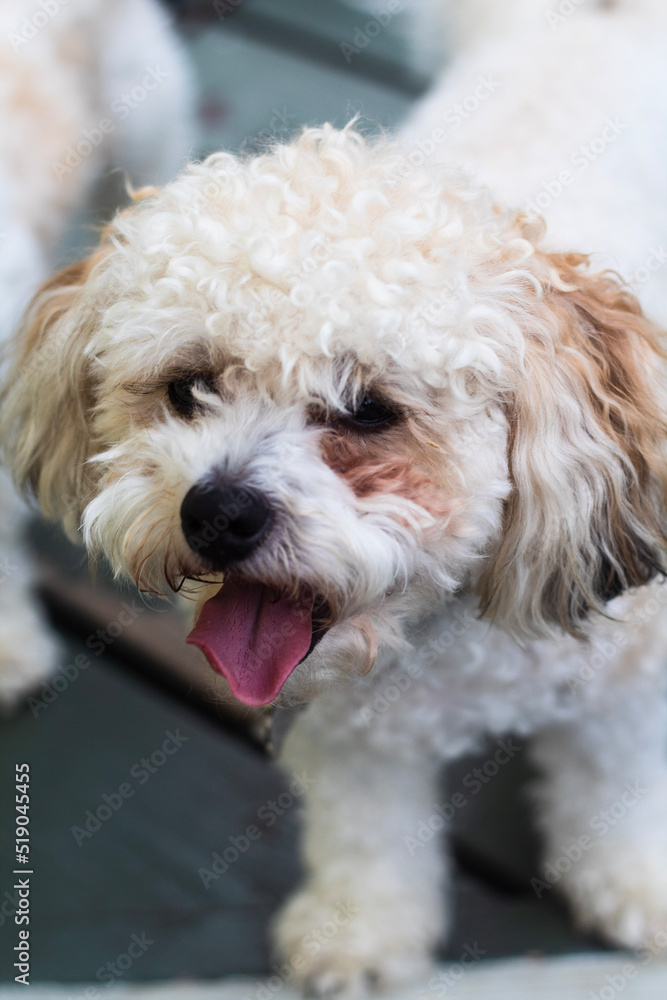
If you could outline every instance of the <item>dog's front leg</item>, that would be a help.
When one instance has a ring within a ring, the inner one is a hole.
[[[667,709],[661,677],[648,673],[601,695],[601,704],[594,714],[585,714],[577,723],[551,728],[537,739],[534,755],[545,776],[541,791],[546,848],[545,866],[532,882],[539,897],[557,887],[567,896],[582,927],[599,932],[612,943],[625,947],[650,946],[667,928]]]
[[[364,731],[330,734],[315,702],[298,721],[288,737],[282,761],[307,785],[304,839],[305,884],[284,908],[275,925],[275,940],[281,955],[310,995],[364,995],[371,984],[383,987],[427,975],[432,950],[444,933],[445,908],[441,893],[445,876],[445,853],[436,836],[414,849],[415,833],[421,820],[429,821],[436,798],[437,763],[420,759],[415,752],[372,748]]]

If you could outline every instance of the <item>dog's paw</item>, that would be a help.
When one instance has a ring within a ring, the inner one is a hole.
[[[432,971],[432,963],[427,959],[422,958],[415,961],[412,956],[385,956],[364,962],[339,961],[338,957],[331,955],[328,961],[323,960],[304,978],[299,980],[306,1000],[367,1000],[370,993],[381,992],[404,985],[426,982]]]
[[[310,888],[300,892],[288,903],[275,924],[274,936],[277,947],[293,978],[301,987],[306,996],[318,999],[354,1000],[367,996],[370,990],[382,990],[427,978],[431,968],[430,953],[433,942],[433,929],[426,914],[417,915],[411,900],[401,908],[401,900],[380,899],[360,901]]]
[[[580,870],[571,872],[563,887],[572,906],[578,923],[584,930],[596,932],[617,947],[634,949],[650,946],[658,934],[663,934],[667,925],[667,849],[658,855],[639,856],[627,848],[580,864]]]

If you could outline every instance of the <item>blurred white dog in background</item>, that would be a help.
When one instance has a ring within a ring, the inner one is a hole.
[[[2,0],[0,7],[0,333],[0,342],[7,340],[33,292],[47,274],[59,242],[77,211],[89,203],[96,185],[112,167],[122,167],[133,184],[162,183],[171,178],[192,152],[194,114],[192,82],[184,55],[164,10],[153,0]],[[57,650],[31,593],[31,565],[22,540],[25,512],[5,474],[0,475],[0,710],[10,709],[22,695],[56,667]]]
[[[144,590],[184,589],[198,600],[192,639],[246,704],[311,700],[288,734],[283,762],[308,776],[305,842],[306,881],[276,922],[276,943],[297,977],[315,994],[358,993],[423,974],[449,923],[442,899],[449,866],[434,837],[413,846],[441,803],[440,767],[476,747],[485,734],[533,734],[535,759],[543,771],[541,815],[548,861],[577,845],[581,856],[558,883],[582,925],[621,945],[642,945],[667,925],[667,591],[662,584],[667,538],[667,383],[659,322],[666,316],[667,284],[657,268],[667,230],[664,166],[667,161],[667,13],[649,0],[571,5],[569,17],[541,3],[450,0],[443,12],[459,54],[405,129],[402,145],[325,126],[249,159],[218,153],[117,215],[92,256],[45,283],[26,316],[5,393],[3,437],[15,479],[76,536]],[[601,272],[582,254],[599,251],[618,267],[645,304],[614,274]],[[595,818],[610,810],[619,820],[600,833]],[[312,948],[314,930],[334,928]]]

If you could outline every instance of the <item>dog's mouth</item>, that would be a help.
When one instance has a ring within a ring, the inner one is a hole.
[[[200,648],[213,668],[225,677],[235,698],[250,706],[264,705],[273,701],[297,666],[309,655],[330,627],[330,613],[326,602],[305,591],[296,600],[278,595],[264,584],[230,577],[215,596],[204,604],[195,626],[185,641]]]

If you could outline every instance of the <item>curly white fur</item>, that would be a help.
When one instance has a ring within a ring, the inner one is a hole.
[[[622,944],[638,944],[667,922],[667,783],[664,649],[667,638],[666,592],[658,581],[664,567],[667,397],[660,335],[617,276],[597,273],[573,249],[590,251],[609,237],[608,208],[587,178],[588,209],[553,241],[521,202],[533,193],[522,187],[509,210],[498,197],[531,178],[531,147],[556,170],[563,137],[551,120],[549,92],[561,39],[540,21],[498,41],[497,57],[505,68],[503,122],[525,118],[523,68],[529,62],[537,112],[523,141],[503,143],[491,125],[485,158],[497,194],[455,168],[412,158],[420,127],[427,138],[461,90],[456,73],[429,98],[401,143],[364,141],[354,130],[307,129],[294,141],[247,160],[216,154],[161,190],[146,191],[110,225],[95,255],[45,284],[27,315],[3,409],[6,449],[17,481],[36,492],[44,509],[147,590],[186,587],[201,605],[221,584],[181,531],[181,504],[189,490],[215,473],[266,496],[275,515],[270,532],[234,573],[289,594],[304,587],[328,599],[333,626],[285,684],[285,702],[316,696],[288,737],[284,761],[312,774],[305,834],[308,881],[277,922],[276,941],[299,977],[320,992],[396,982],[422,972],[446,924],[439,897],[448,869],[433,840],[411,855],[404,842],[433,811],[438,766],[475,747],[484,733],[535,735],[548,859],[591,831],[594,818],[636,788],[632,809],[592,845],[560,884],[582,922]],[[633,54],[647,34],[642,17],[597,8],[579,13]],[[660,219],[657,191],[623,162],[615,179],[618,204],[641,203],[647,228]],[[398,417],[384,429],[365,436],[344,420],[365,392],[389,402]],[[175,408],[168,386],[194,378],[196,407],[187,416]],[[587,59],[572,73],[573,94],[591,68],[589,21],[572,31]],[[330,920],[340,928],[325,947],[309,948],[309,932]],[[473,40],[457,72],[480,72]],[[484,147],[481,126],[471,122],[470,149]]]

